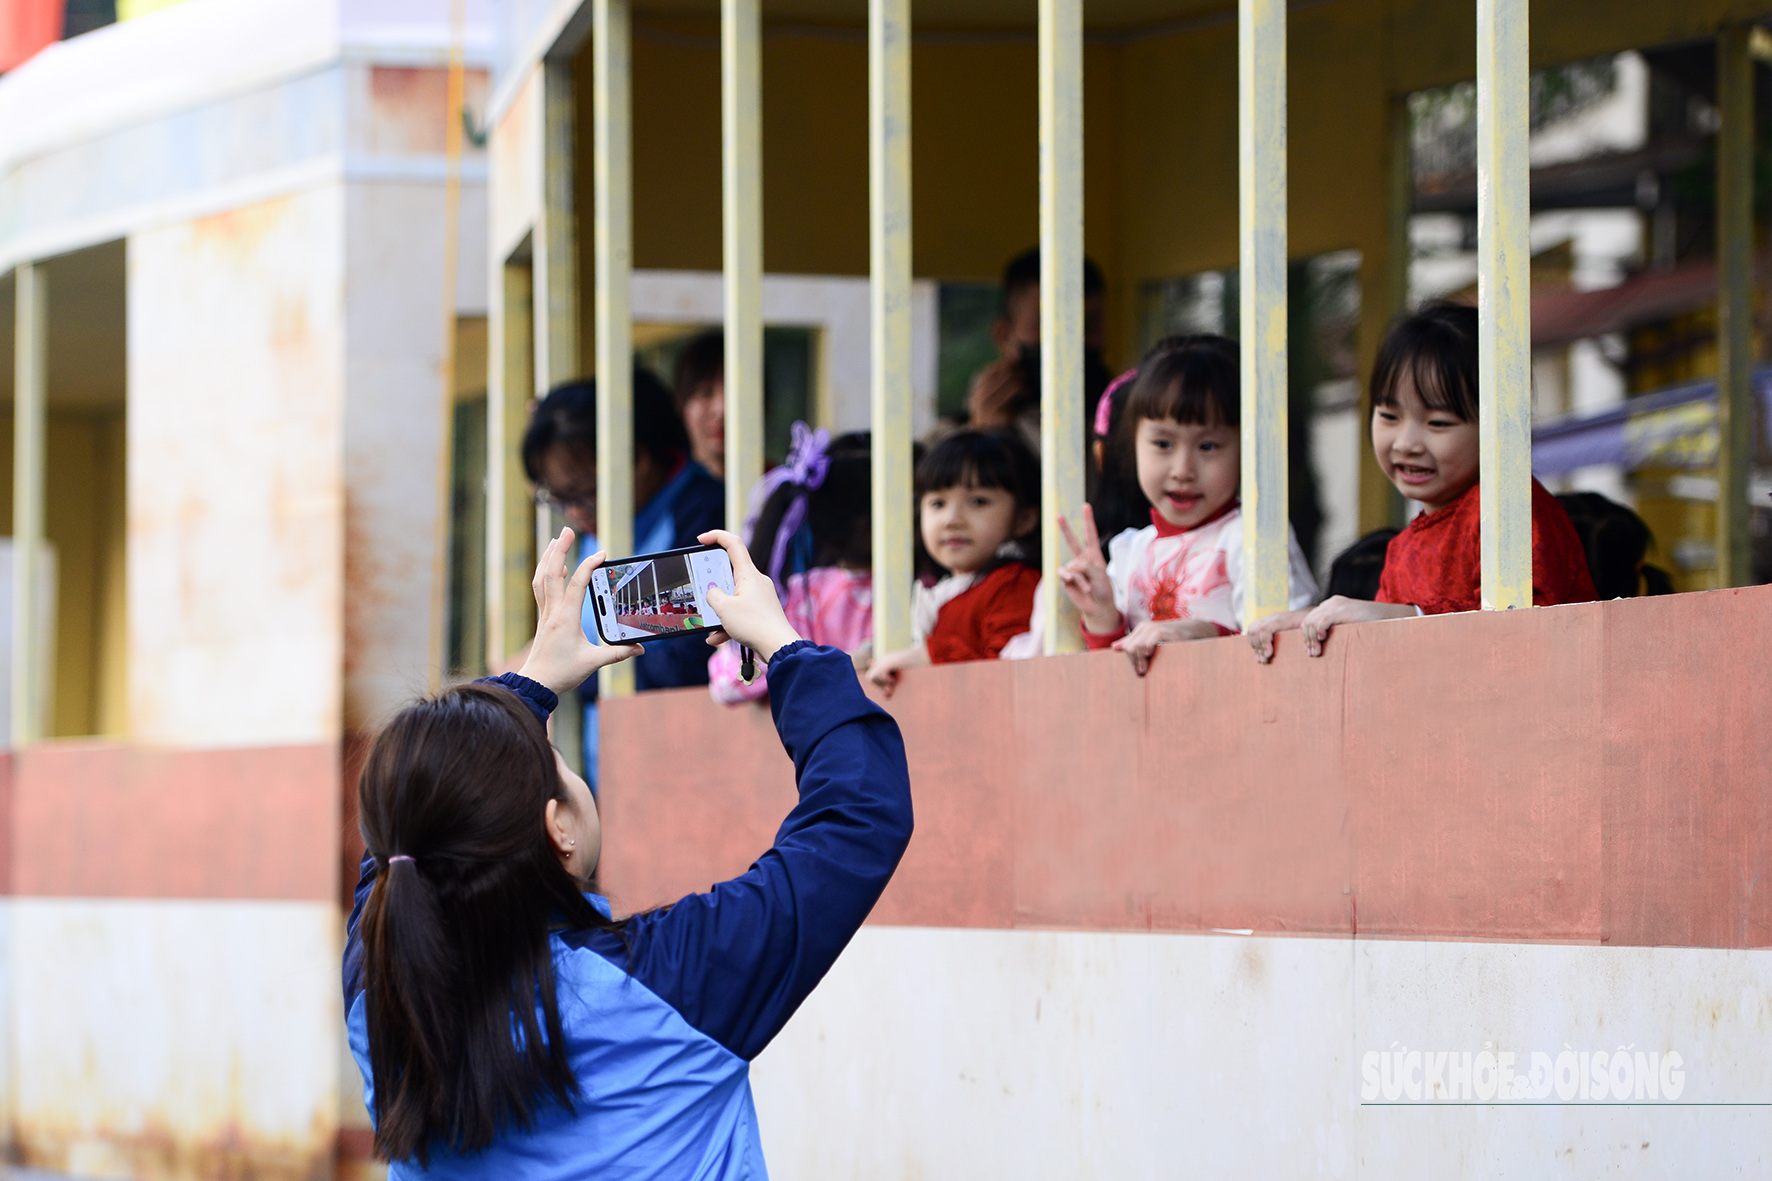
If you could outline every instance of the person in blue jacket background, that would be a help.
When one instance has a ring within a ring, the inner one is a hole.
[[[669,388],[649,370],[636,364],[633,376],[634,452],[634,555],[694,546],[701,533],[724,526],[724,486],[691,456],[690,439]],[[558,385],[534,408],[520,449],[526,473],[539,492],[580,535],[580,559],[601,547],[596,543],[596,398],[594,381],[584,380]],[[635,663],[635,685],[641,691],[708,684],[709,651],[697,644],[650,644]],[[596,682],[579,687],[584,709],[584,766],[594,779],[597,758]],[[585,634],[595,643],[594,617],[587,613],[582,621]]]
[[[707,592],[725,627],[709,641],[738,640],[769,664],[771,712],[795,770],[800,799],[769,848],[744,875],[658,910],[616,919],[594,885],[602,840],[594,798],[549,745],[544,724],[560,692],[639,649],[589,644],[580,627],[581,600],[600,553],[570,569],[571,529],[548,546],[534,579],[540,623],[521,672],[461,686],[406,707],[376,738],[359,781],[359,814],[366,847],[342,968],[349,1040],[390,1178],[765,1178],[748,1068],[829,969],[876,903],[911,837],[912,812],[905,752],[896,723],[863,695],[849,656],[802,641],[789,626],[772,586],[731,533],[705,534],[732,556],[735,593]],[[708,752],[710,775],[718,775],[719,752]]]

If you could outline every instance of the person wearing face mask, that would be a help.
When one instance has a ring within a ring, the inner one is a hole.
[[[1040,251],[1036,247],[1013,258],[1004,270],[1000,311],[992,330],[999,357],[975,376],[968,393],[968,426],[977,430],[1015,429],[1035,454],[1040,454],[1040,382],[1041,378]],[[1084,412],[1075,427],[1088,443],[1089,425],[1094,421],[1098,401],[1114,376],[1103,358],[1105,282],[1099,266],[1087,257],[1084,261]],[[1092,467],[1088,471],[1092,491],[1096,473]]]

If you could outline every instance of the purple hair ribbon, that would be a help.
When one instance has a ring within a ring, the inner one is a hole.
[[[1108,435],[1112,419],[1113,399],[1122,389],[1136,379],[1139,370],[1132,368],[1113,379],[1105,389],[1098,401],[1094,423],[1094,433],[1099,437],[1104,438]]]
[[[768,573],[777,586],[781,585],[780,572],[785,562],[788,546],[806,518],[808,510],[808,494],[822,486],[829,469],[829,432],[822,428],[814,429],[802,421],[794,421],[791,430],[791,446],[783,463],[765,474],[755,487],[750,498],[752,508],[745,530],[747,543],[753,540],[757,521],[763,507],[776,490],[785,484],[797,485],[800,490],[784,513],[773,538]]]

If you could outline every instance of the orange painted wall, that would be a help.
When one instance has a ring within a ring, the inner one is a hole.
[[[1772,694],[1772,587],[1515,612],[1453,616],[1343,628],[1315,661],[1287,634],[1273,666],[1259,667],[1238,637],[1165,648],[1144,681],[1115,653],[941,667],[910,673],[889,707],[906,734],[917,810],[917,835],[873,919],[895,925],[1193,930],[1250,928],[1269,933],[1590,941],[1635,945],[1772,946],[1772,753],[1762,713]],[[745,870],[793,803],[792,772],[764,709],[718,707],[703,691],[682,690],[605,703],[603,750],[604,884],[621,909],[657,905]],[[662,733],[691,758],[660,758]]]

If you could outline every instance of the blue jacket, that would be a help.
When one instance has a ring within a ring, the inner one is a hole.
[[[529,1133],[511,1134],[472,1156],[432,1155],[427,1170],[410,1161],[393,1165],[389,1178],[606,1179],[761,1179],[767,1177],[748,1080],[748,1062],[767,1046],[830,967],[872,909],[907,845],[913,827],[908,771],[897,724],[863,695],[848,655],[802,641],[782,649],[771,663],[771,710],[794,767],[801,800],[784,821],[773,845],[745,874],[661,910],[633,917],[628,926],[631,955],[616,934],[582,929],[550,935],[561,1018],[581,1095],[575,1111],[545,1115]],[[375,1113],[360,974],[359,920],[376,868],[366,856],[349,925],[344,967],[349,1044],[365,1081],[365,1104]],[[552,692],[519,676],[498,677],[544,718],[556,703]],[[708,752],[710,774],[719,775],[718,753]]]

